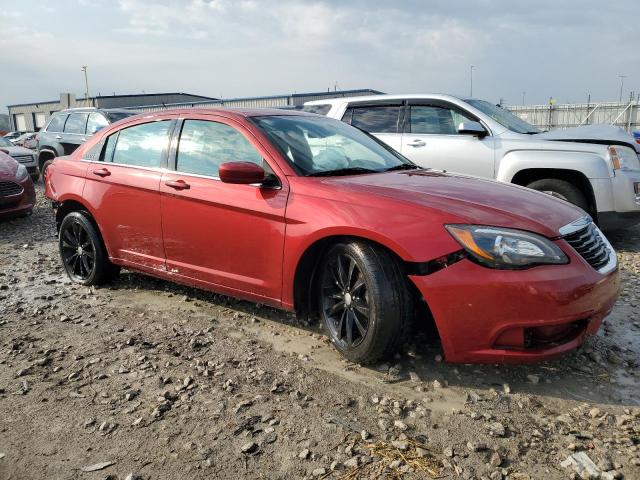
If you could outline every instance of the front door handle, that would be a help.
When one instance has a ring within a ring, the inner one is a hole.
[[[61,140],[62,138],[62,136],[58,135],[57,135],[54,137],[58,140]]]
[[[417,147],[421,147],[426,146],[426,142],[422,140],[418,139],[416,139],[411,142],[407,143],[408,146]]]
[[[172,180],[165,182],[165,185],[170,187],[176,190],[185,190],[190,188],[190,185],[188,184],[183,180]]]
[[[94,170],[92,173],[95,175],[102,177],[106,177],[111,175],[111,173],[108,169],[104,168],[99,168],[101,169]]]

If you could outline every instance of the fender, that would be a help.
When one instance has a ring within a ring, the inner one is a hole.
[[[604,158],[596,153],[560,150],[514,150],[505,154],[498,162],[496,180],[510,183],[518,172],[527,169],[554,169],[573,170],[581,173],[589,179],[610,179],[612,172]]]

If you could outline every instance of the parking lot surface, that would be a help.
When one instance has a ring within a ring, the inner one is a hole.
[[[0,222],[0,478],[110,479],[245,478],[426,478],[442,476],[470,479],[564,479],[588,467],[604,478],[640,479],[640,227],[612,235],[623,276],[623,290],[617,305],[599,333],[580,350],[553,362],[526,366],[450,365],[442,362],[440,349],[420,331],[402,354],[382,365],[365,367],[345,362],[324,338],[318,325],[304,325],[289,314],[124,271],[116,282],[103,288],[84,288],[68,281],[58,258],[54,221],[39,185],[39,202],[31,217]]]

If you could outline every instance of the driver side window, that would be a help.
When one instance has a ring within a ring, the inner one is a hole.
[[[416,105],[409,108],[409,117],[405,122],[405,133],[421,134],[454,135],[458,134],[458,127],[460,123],[473,120],[456,110],[437,106],[426,106]]]

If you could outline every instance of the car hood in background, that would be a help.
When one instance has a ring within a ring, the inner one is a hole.
[[[19,146],[13,146],[11,147],[0,147],[2,150],[6,150],[9,154],[11,156],[32,156],[34,152],[31,150],[27,148]]]
[[[329,177],[323,180],[337,187],[390,198],[450,214],[452,218],[451,223],[466,223],[507,227],[532,231],[552,238],[558,237],[560,228],[585,215],[584,211],[569,203],[536,191],[510,184],[481,179],[448,174],[433,170],[417,170],[404,172],[394,172],[342,177]]]
[[[622,144],[633,148],[640,154],[640,145],[635,142],[633,136],[620,128],[612,125],[604,124],[596,124],[564,129],[559,129],[534,135],[532,138],[547,140],[593,143],[603,144],[607,145],[612,144]]]

